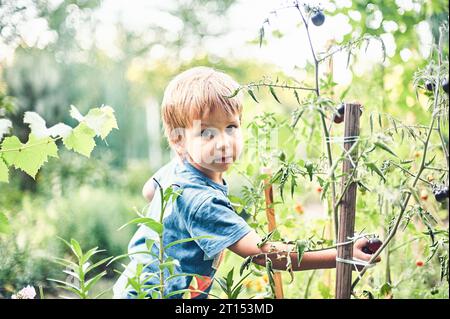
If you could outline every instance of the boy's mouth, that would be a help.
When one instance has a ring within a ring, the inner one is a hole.
[[[233,156],[224,156],[214,159],[214,163],[232,163],[233,161]]]

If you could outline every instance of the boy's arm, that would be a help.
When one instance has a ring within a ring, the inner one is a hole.
[[[145,199],[149,202],[151,202],[154,196],[155,192],[155,187],[153,179],[153,177],[149,178],[151,179],[148,179],[144,186],[142,190],[142,194]]]
[[[293,251],[293,247],[295,246],[277,242],[269,242],[258,249],[257,244],[261,242],[261,237],[254,231],[252,231],[237,242],[229,247],[230,250],[244,258],[249,256],[267,253],[272,262],[273,269],[280,270],[286,270],[287,260],[287,251]],[[300,266],[298,266],[298,254],[295,252],[291,252],[290,255],[292,263],[292,268],[294,271],[315,269],[334,268],[336,267],[336,256],[337,252],[335,248],[312,252],[305,252],[302,259]],[[372,256],[362,252],[362,248],[366,245],[367,239],[361,238],[354,245],[354,257],[367,262]],[[255,257],[253,260],[256,264],[265,265],[265,256],[261,255],[260,257]],[[377,262],[382,259],[377,258]]]

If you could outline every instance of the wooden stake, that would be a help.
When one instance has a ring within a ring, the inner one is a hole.
[[[340,203],[340,208],[338,234],[338,242],[341,243],[349,241],[349,238],[354,236],[355,219],[356,197],[357,184],[352,182],[347,189]],[[355,137],[359,135],[360,104],[346,104],[344,116],[345,128],[344,138],[352,138],[352,140],[344,143],[344,148],[348,151],[355,142]],[[355,267],[351,264],[340,262],[336,262],[336,299],[350,299],[351,295],[351,291],[352,269]],[[357,156],[357,146],[350,155],[352,162],[347,156],[344,160],[343,165],[342,190],[343,192],[348,182],[349,177],[356,168],[352,163],[355,163]],[[337,257],[347,260],[353,260],[353,243],[343,245],[339,245],[337,249]]]
[[[266,212],[268,223],[268,228],[269,232],[273,231],[276,227],[275,211],[273,207],[273,188],[270,182],[271,171],[267,168],[263,168],[262,173],[269,175],[264,181],[265,188],[264,188],[266,207]],[[281,273],[279,272],[274,272],[275,292],[275,299],[283,299],[284,297]]]

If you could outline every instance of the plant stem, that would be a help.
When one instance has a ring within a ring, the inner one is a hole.
[[[390,256],[391,250],[387,249],[386,250],[385,254],[386,254],[385,274],[385,281],[389,284],[391,284],[392,280],[391,275],[391,267]],[[389,202],[386,200],[384,200],[383,210],[385,218],[387,218],[389,214]],[[386,237],[387,233],[387,229],[384,227],[383,226],[384,237]]]
[[[303,87],[297,86],[284,85],[280,85],[268,83],[256,83],[252,84],[245,85],[245,86],[245,88],[256,87],[266,86],[286,89],[301,90],[312,91],[316,91],[316,89],[314,88]],[[241,89],[244,88],[244,87],[239,88]]]
[[[312,281],[313,278],[316,272],[316,270],[313,270],[310,276],[309,276],[305,290],[304,299],[308,299],[309,291]]]
[[[415,178],[417,176],[415,175],[408,170],[402,167],[396,163],[391,161],[389,161],[390,163],[399,168],[404,172]],[[429,185],[433,185],[431,183],[424,179],[419,177],[419,180]]]
[[[438,121],[437,125],[438,133],[440,138],[443,151],[447,160],[446,162],[447,166],[447,171],[450,171],[450,161],[449,156],[448,147],[442,134],[441,127],[441,118],[439,118]]]
[[[315,69],[315,90],[317,98],[321,97],[320,96],[319,79],[319,60],[317,59],[310,35],[308,24],[301,10],[297,3],[296,6],[298,10],[305,26],[311,52],[313,57]],[[330,175],[331,181],[332,202],[333,212],[332,210],[334,220],[335,242],[338,242],[338,212],[336,206],[336,191],[334,171]],[[331,147],[329,140],[330,134],[326,124],[324,112],[320,112],[321,122],[325,139],[327,155],[329,168],[333,167],[333,163]]]
[[[164,195],[162,186],[159,183],[155,178],[154,180],[158,186],[160,194],[160,205],[161,203],[160,212],[161,210],[160,217],[160,223],[163,224],[163,219],[165,207],[164,202]],[[164,261],[164,248],[163,237],[163,233],[162,231],[160,235],[159,233],[159,265],[161,265]],[[165,298],[164,297],[164,269],[160,267],[159,273],[160,285],[160,291],[161,299]]]

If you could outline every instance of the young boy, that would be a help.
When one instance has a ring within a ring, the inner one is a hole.
[[[270,242],[258,248],[261,238],[240,216],[235,213],[227,197],[228,186],[222,176],[239,156],[243,146],[241,127],[242,99],[241,94],[228,98],[239,86],[231,77],[223,73],[207,67],[195,67],[180,74],[173,79],[165,90],[162,106],[162,115],[165,132],[171,146],[175,150],[177,157],[157,172],[154,176],[164,188],[176,183],[182,190],[182,195],[169,205],[164,215],[164,245],[177,240],[201,236],[212,236],[210,237],[182,243],[170,247],[166,250],[167,256],[177,260],[174,271],[174,275],[183,273],[200,275],[203,279],[193,276],[176,276],[165,282],[164,295],[183,289],[191,289],[190,298],[207,298],[217,268],[220,263],[223,251],[227,248],[242,257],[277,251],[284,256],[289,248],[287,244]],[[145,265],[145,275],[154,274],[146,283],[150,285],[157,285],[159,281],[158,273],[159,269],[157,261],[148,254],[135,254],[130,256],[131,261],[114,288],[115,298],[132,298],[135,293],[127,283],[127,277],[133,276],[138,263]],[[306,252],[299,267],[297,261],[297,253],[291,253],[293,271],[323,268],[332,268],[336,266],[336,248],[317,252]],[[141,226],[130,242],[129,249],[130,254],[146,250],[146,239],[158,240],[157,234],[146,226]],[[149,180],[144,187],[143,194],[151,203],[149,209],[151,218],[159,220],[159,193],[154,182]],[[372,257],[361,250],[367,243],[367,239],[358,239],[354,245],[354,257],[365,262]],[[287,258],[271,258],[274,269],[285,270]],[[152,246],[152,253],[159,255],[158,243]],[[264,258],[256,258],[252,261],[261,265],[265,264]],[[181,298],[183,294],[170,295],[170,298]],[[171,275],[166,271],[165,278]]]

